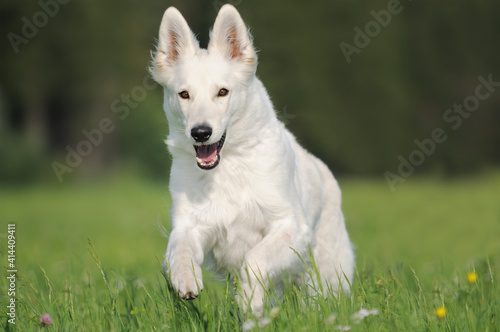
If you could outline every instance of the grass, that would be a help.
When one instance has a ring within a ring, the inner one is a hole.
[[[254,331],[335,331],[348,326],[353,331],[500,331],[500,206],[498,202],[500,174],[491,173],[476,178],[456,180],[420,179],[402,183],[393,194],[382,180],[343,180],[344,206],[350,234],[357,247],[357,274],[353,283],[351,296],[342,295],[335,299],[309,298],[299,289],[291,287],[286,293],[282,302],[269,304],[264,319],[254,321],[241,315],[234,301],[234,285],[229,281],[220,281],[209,275],[205,276],[205,290],[197,300],[188,302],[179,299],[169,287],[161,270],[160,262],[167,242],[161,230],[169,224],[168,212],[170,203],[166,186],[133,180],[119,181],[100,184],[4,189],[0,191],[0,251],[2,266],[7,267],[7,223],[16,223],[16,266],[18,273],[16,284],[16,326],[8,324],[7,307],[9,286],[6,271],[0,281],[0,324],[7,330],[30,331],[161,331],[165,330],[212,331],[237,331],[254,326]],[[362,308],[377,309],[378,314],[367,317],[358,322],[352,316]],[[54,323],[43,328],[38,321],[43,313],[48,313]],[[470,284],[467,277],[472,270],[478,274],[477,280]],[[437,316],[435,310],[444,306],[447,312],[442,319]]]

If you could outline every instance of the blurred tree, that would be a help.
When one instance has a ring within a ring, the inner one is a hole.
[[[27,139],[30,146],[48,156],[36,166],[50,169],[49,155],[64,164],[67,146],[74,147],[85,138],[81,131],[97,128],[100,120],[106,117],[112,118],[118,129],[107,135],[100,145],[94,148],[91,155],[85,158],[84,164],[97,173],[127,157],[119,145],[128,142],[127,123],[119,120],[111,111],[112,101],[131,91],[134,86],[141,86],[147,74],[148,61],[162,12],[152,7],[145,7],[134,1],[113,1],[102,3],[95,1],[73,1],[63,5],[56,1],[42,1],[35,3],[28,1],[9,1],[0,7],[2,35],[14,33],[22,38],[26,37],[24,25],[28,22],[36,27],[36,15],[50,17],[45,24],[40,26],[26,44],[13,45],[9,40],[0,51],[1,56],[9,66],[0,66],[1,81],[7,86],[6,93],[10,106],[6,115],[10,126],[17,134]],[[162,121],[150,121],[136,126],[148,127],[159,134],[166,132],[158,126],[151,128],[151,124]],[[159,140],[149,155],[164,151],[163,143]],[[155,164],[161,163],[166,168],[168,164],[168,155],[163,158],[153,157]],[[163,117],[159,105],[158,112],[151,112],[149,118]],[[51,18],[44,5],[49,6],[56,13]],[[147,111],[138,107],[132,111]],[[3,173],[0,179],[8,177]],[[145,157],[144,165],[149,161]],[[152,93],[158,98],[157,92]]]
[[[406,157],[416,148],[415,139],[426,139],[436,127],[443,127],[449,137],[421,167],[421,171],[464,172],[500,163],[500,133],[496,128],[500,120],[500,91],[491,94],[459,129],[451,131],[443,119],[443,112],[475,92],[480,74],[500,82],[500,46],[497,42],[500,38],[500,3],[494,1],[454,3],[453,7],[432,1],[400,2],[401,13],[391,15],[389,22],[370,37],[369,42],[347,61],[339,45],[343,42],[353,44],[358,30],[366,32],[367,24],[377,25],[376,17],[393,2],[340,1],[336,2],[262,1],[233,0],[251,29],[259,55],[258,74],[270,92],[279,115],[307,148],[327,162],[337,172],[376,175],[397,169],[399,155]],[[0,168],[0,182],[22,178],[24,173],[47,175],[53,180],[52,161],[65,162],[68,146],[74,148],[87,137],[81,131],[97,129],[102,119],[109,118],[115,127],[81,164],[76,173],[96,174],[121,167],[131,167],[153,178],[165,178],[168,172],[169,157],[163,143],[167,128],[162,109],[160,88],[146,89],[146,96],[137,94],[146,81],[148,65],[164,10],[171,5],[176,6],[184,15],[203,46],[208,43],[208,32],[223,1],[154,1],[147,4],[130,0],[101,2],[94,0],[82,1],[42,0],[38,2],[23,0],[5,0],[0,5],[0,34],[5,36],[0,51],[0,85],[3,90],[3,106],[0,110],[0,157],[4,164]],[[127,116],[115,111],[117,107],[127,107]]]

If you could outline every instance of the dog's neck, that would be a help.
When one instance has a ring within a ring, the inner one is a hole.
[[[235,117],[231,124],[230,132],[232,140],[228,140],[228,144],[242,147],[247,146],[251,148],[253,144],[258,144],[267,137],[266,133],[273,128],[277,128],[276,122],[279,122],[276,115],[272,104],[265,88],[262,83],[258,78],[254,78],[249,89],[254,90],[248,94],[258,97],[248,99],[244,106],[244,108],[240,113],[239,117]]]

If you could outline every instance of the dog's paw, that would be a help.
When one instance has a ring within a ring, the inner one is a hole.
[[[263,298],[264,300],[264,290],[262,287],[258,286],[252,289],[248,283],[243,283],[240,290],[236,295],[236,300],[238,307],[242,309],[245,315],[251,314],[253,317],[258,318],[262,317],[263,313],[264,305]]]
[[[201,268],[198,266],[193,266],[189,267],[181,267],[171,270],[171,279],[172,285],[178,293],[179,297],[186,300],[192,300],[197,298],[199,294],[203,289],[203,285]]]

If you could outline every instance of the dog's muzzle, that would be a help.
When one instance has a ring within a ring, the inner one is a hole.
[[[219,141],[211,144],[193,145],[196,153],[196,158],[197,164],[201,169],[208,170],[215,168],[219,164],[220,160],[220,152],[224,144],[226,136],[226,131],[224,133]]]

